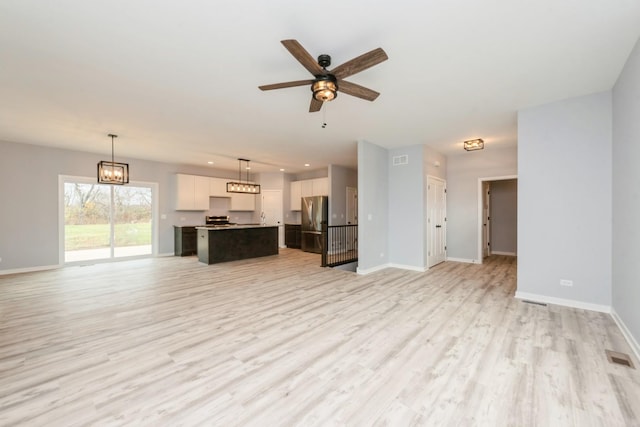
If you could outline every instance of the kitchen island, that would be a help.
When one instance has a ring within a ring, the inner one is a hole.
[[[212,264],[278,254],[278,227],[262,225],[229,225],[227,226],[204,226],[196,227],[197,235],[197,252],[199,261],[206,264]]]

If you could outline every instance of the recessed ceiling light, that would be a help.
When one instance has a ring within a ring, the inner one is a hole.
[[[286,170],[282,168],[281,167],[280,171],[283,172]]]
[[[303,166],[308,167],[311,165],[307,163]]]
[[[215,162],[211,161],[206,162],[211,165],[211,164],[215,164],[213,163]]]

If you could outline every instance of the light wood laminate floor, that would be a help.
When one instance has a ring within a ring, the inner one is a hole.
[[[214,265],[200,265],[195,257],[170,257],[106,264],[0,277],[0,425],[56,426],[89,425],[219,425],[480,426],[640,426],[640,372],[607,362],[605,349],[631,353],[610,315],[556,306],[531,305],[515,299],[516,259],[496,255],[483,265],[446,262],[425,273],[388,269],[364,276],[319,266],[319,255],[284,249],[279,256]]]

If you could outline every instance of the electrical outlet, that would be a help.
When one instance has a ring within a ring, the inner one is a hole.
[[[571,287],[573,286],[573,282],[574,281],[570,280],[561,279],[560,281],[560,285],[563,286]]]

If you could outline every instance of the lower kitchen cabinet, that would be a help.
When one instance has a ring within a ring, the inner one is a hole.
[[[301,225],[297,224],[285,224],[285,245],[289,248],[294,248],[301,249]]]
[[[195,226],[174,226],[174,256],[188,256],[197,254],[197,235]]]

